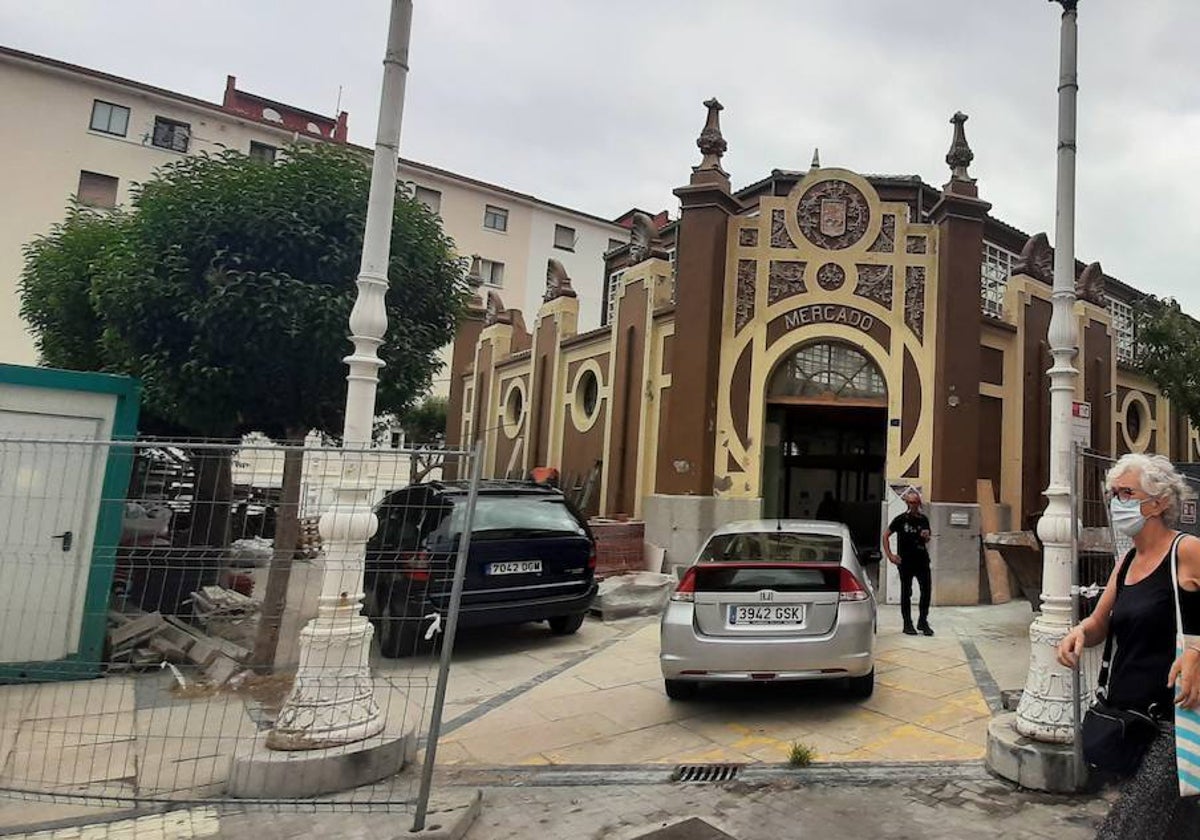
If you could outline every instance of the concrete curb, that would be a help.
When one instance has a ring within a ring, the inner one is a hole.
[[[436,807],[432,807],[427,811],[426,828],[420,831],[408,831],[396,836],[398,840],[402,838],[423,838],[427,840],[462,840],[482,811],[482,790],[476,790],[464,801],[455,801],[448,804],[440,796]]]

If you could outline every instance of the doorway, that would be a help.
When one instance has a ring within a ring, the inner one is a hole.
[[[882,527],[882,507],[884,502],[888,427],[886,383],[876,364],[860,350],[845,343],[821,343],[804,346],[781,362],[768,383],[763,475],[764,513],[768,518],[823,519],[846,523],[864,559],[876,559]]]

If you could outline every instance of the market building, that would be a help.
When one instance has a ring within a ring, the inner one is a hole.
[[[961,113],[953,117],[949,180],[939,189],[915,177],[865,175],[814,163],[807,171],[781,171],[735,192],[720,160],[727,146],[719,126],[720,104],[712,99],[698,145],[703,157],[677,194],[680,218],[660,228],[644,215],[634,220],[629,244],[606,253],[606,324],[580,334],[577,301],[568,276],[551,273],[540,309],[529,323],[494,291],[477,298],[455,341],[448,436],[451,443],[484,441],[489,476],[523,476],[539,465],[557,468],[591,515],[644,519],[646,542],[664,548],[668,564],[687,563],[710,529],[729,520],[763,517],[815,518],[824,501],[850,526],[861,549],[873,552],[898,490],[914,485],[924,492],[933,524],[934,598],[940,604],[974,604],[980,599],[980,495],[991,494],[1015,529],[1034,529],[1049,477],[1049,328],[1053,254],[1045,234],[1030,236],[999,220],[967,171],[972,159]],[[1098,453],[1159,452],[1184,462],[1198,457],[1198,435],[1133,364],[1133,306],[1140,293],[1092,265],[1077,264],[1078,379],[1076,428],[1082,442]]]

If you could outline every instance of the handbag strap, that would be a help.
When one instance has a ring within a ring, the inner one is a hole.
[[[1101,697],[1106,697],[1114,642],[1114,632],[1110,614],[1105,644],[1097,680],[1096,694]],[[1117,574],[1116,593],[1118,598],[1125,585],[1125,578],[1128,568],[1136,554],[1136,549],[1131,548],[1121,562]]]
[[[1179,593],[1178,566],[1178,550],[1185,534],[1179,533],[1174,540],[1171,548],[1170,559],[1173,598],[1174,602],[1177,636],[1182,637],[1184,633],[1184,627],[1182,619],[1181,602]]]

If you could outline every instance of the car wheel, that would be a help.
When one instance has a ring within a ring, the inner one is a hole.
[[[849,678],[848,683],[848,692],[851,697],[857,699],[866,699],[872,696],[875,682],[875,671],[873,667],[868,674],[858,677]]]
[[[577,632],[583,624],[586,616],[582,613],[572,615],[549,618],[548,622],[552,633],[557,636],[562,636],[571,635]]]
[[[431,644],[426,642],[423,637],[420,617],[410,617],[403,603],[398,603],[392,599],[383,599],[378,625],[380,629],[379,634],[380,653],[384,658],[393,659],[411,656],[431,648]]]
[[[665,691],[668,697],[673,700],[683,701],[692,699],[696,696],[699,687],[697,683],[693,681],[678,680],[672,679],[664,679]]]

